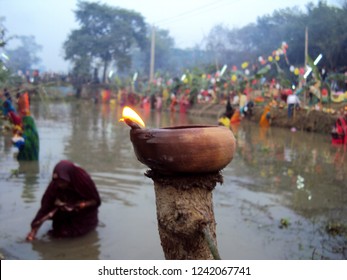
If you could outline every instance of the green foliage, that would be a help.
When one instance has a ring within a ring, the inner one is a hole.
[[[0,47],[4,47],[6,43],[5,44],[4,38],[5,34],[5,30],[0,27]]]
[[[5,46],[6,44],[5,39],[6,29],[3,23],[5,19],[4,17],[0,17],[0,48]]]
[[[280,226],[278,227],[283,228],[287,228],[290,224],[289,220],[286,218],[281,218],[280,221]]]
[[[282,42],[286,42],[289,46],[287,54],[288,62],[283,61],[279,61],[278,64],[282,69],[288,68],[290,63],[290,65],[303,66],[305,59],[305,30],[308,29],[308,54],[312,57],[316,57],[322,52],[323,58],[319,65],[325,65],[330,69],[341,69],[347,65],[347,1],[340,7],[327,5],[326,1],[319,1],[317,5],[310,3],[306,5],[306,11],[301,11],[298,7],[288,8],[277,10],[271,15],[266,15],[259,17],[255,23],[250,24],[238,29],[234,28],[230,30],[224,27],[214,28],[207,38],[207,44],[212,52],[218,53],[219,57],[225,63],[229,65],[240,65],[244,61],[249,61],[256,64],[259,56],[268,57],[280,46]]]
[[[347,40],[347,26],[346,11],[340,8],[329,6],[327,5],[326,1],[320,1],[317,6],[313,6],[308,9],[308,13],[306,19],[309,32],[309,46],[310,50],[309,52],[312,57],[315,57],[322,53],[324,54],[324,60],[329,68],[340,67],[347,64],[346,54],[347,50],[346,46]]]
[[[0,57],[0,85],[2,86],[3,83],[8,79],[9,75],[9,73],[7,69],[1,59]],[[0,17],[0,48],[3,48],[6,44],[5,39],[5,28],[3,24],[4,18],[2,17]],[[1,49],[0,50],[1,52]]]
[[[90,73],[92,72],[91,65],[91,58],[88,56],[81,55],[81,56],[76,58],[74,62],[73,71],[72,71],[75,76],[79,76],[87,78],[87,79],[91,77]]]
[[[143,17],[138,13],[119,8],[115,8],[104,4],[84,2],[79,2],[77,11],[75,12],[76,18],[80,25],[80,29],[73,30],[64,44],[65,54],[65,59],[72,61],[74,64],[87,56],[91,58],[90,64],[101,62],[103,69],[103,81],[105,81],[107,68],[114,62],[119,70],[125,69],[130,67],[131,63],[131,51],[135,45],[143,49],[145,42],[146,28]]]
[[[5,19],[4,17],[0,17],[0,48],[2,48],[1,52],[0,63],[0,82],[5,82],[17,85],[18,83],[18,77],[12,76],[11,77],[10,72],[15,73],[20,70],[24,72],[27,70],[31,70],[33,66],[39,62],[40,60],[37,55],[37,52],[41,50],[42,47],[35,42],[35,36],[15,36],[7,37],[6,35],[7,31],[3,23]],[[18,43],[16,49],[9,49],[8,46],[9,41],[12,41],[17,39]]]
[[[0,84],[2,88],[3,86],[3,85],[9,78],[10,74],[9,72],[2,62],[0,60]]]

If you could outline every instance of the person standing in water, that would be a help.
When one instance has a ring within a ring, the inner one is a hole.
[[[34,161],[39,160],[39,136],[35,121],[32,116],[29,115],[22,118],[22,128],[18,127],[14,127],[14,135],[12,139],[13,145],[18,148],[17,160],[22,161]]]

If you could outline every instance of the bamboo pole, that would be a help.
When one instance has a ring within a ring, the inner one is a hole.
[[[154,79],[154,73],[155,55],[155,26],[152,26],[151,43],[151,48],[150,65],[150,81],[151,83]]]

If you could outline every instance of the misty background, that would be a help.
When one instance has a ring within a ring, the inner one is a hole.
[[[213,67],[220,69],[225,63],[238,65],[245,61],[256,61],[261,56],[267,56],[280,47],[283,41],[289,44],[289,64],[304,64],[304,37],[305,27],[309,26],[311,55],[315,56],[324,50],[327,52],[332,41],[331,36],[340,36],[340,49],[334,48],[335,52],[340,51],[339,56],[324,55],[324,63],[332,67],[340,67],[337,63],[346,51],[346,40],[339,30],[347,30],[345,21],[338,19],[334,22],[332,17],[336,15],[336,8],[343,14],[346,10],[346,1],[311,1],[306,3],[292,0],[284,1],[242,1],[238,0],[200,1],[141,1],[131,0],[125,1],[110,0],[106,1],[83,1],[87,3],[95,3],[112,8],[119,8],[138,13],[143,19],[146,27],[145,36],[147,41],[141,48],[133,47],[131,55],[131,62],[125,72],[149,72],[151,32],[155,26],[155,71],[179,73],[190,67]],[[67,72],[73,71],[75,62],[67,59],[64,44],[74,30],[78,30],[80,26],[76,20],[76,13],[80,1],[0,0],[0,23],[3,31],[3,38],[6,44],[2,49],[2,60],[18,71],[25,56],[29,57],[26,68],[40,71]],[[107,71],[116,71],[120,68],[110,64]],[[101,64],[94,59],[92,68]],[[325,38],[321,36],[323,26],[325,26]],[[323,15],[317,15],[317,9]],[[324,13],[329,18],[324,18]]]

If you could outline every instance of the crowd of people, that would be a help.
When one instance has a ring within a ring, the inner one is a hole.
[[[244,94],[240,94],[236,97],[237,102],[235,102],[235,98],[227,97],[225,112],[218,118],[218,124],[231,128],[236,124],[240,123],[245,116],[251,116],[253,111],[254,103],[251,98]],[[347,144],[347,106],[338,110],[336,120],[332,127],[331,134],[331,143],[335,145]],[[302,103],[299,98],[297,92],[290,92],[284,99],[286,105],[287,115],[287,119],[289,123],[293,120],[296,113],[295,112],[302,109]],[[272,107],[279,108],[278,103],[279,102],[274,99],[270,101],[268,100],[262,104],[263,111],[258,122],[260,127],[270,127],[272,121],[275,117],[271,109]],[[317,105],[310,108],[318,111],[322,110],[319,102]],[[281,109],[285,108],[282,102]],[[233,102],[229,100],[233,98]],[[295,131],[294,127],[291,131]]]
[[[36,215],[31,223],[31,229],[26,238],[29,241],[33,241],[41,225],[47,220],[52,220],[52,229],[48,233],[50,236],[58,238],[69,238],[81,236],[95,229],[98,223],[98,209],[101,204],[101,200],[95,184],[90,175],[82,168],[70,161],[66,160],[62,160],[56,164],[53,171],[52,178],[42,198],[40,207]],[[2,118],[5,123],[3,130],[12,133],[12,143],[18,150],[17,159],[19,162],[26,161],[39,161],[39,135],[34,118],[30,112],[30,100],[28,92],[24,89],[17,89],[15,93],[12,93],[5,88],[0,97],[0,106],[2,110]]]
[[[1,97],[2,116],[5,121],[7,121],[7,125],[5,125],[5,129],[11,131],[13,135],[12,140],[14,146],[18,148],[17,160],[38,160],[39,156],[39,137],[35,121],[30,112],[30,100],[28,92],[26,90],[18,88],[14,94],[12,94],[5,88]]]
[[[123,88],[119,92],[115,97],[121,106],[128,105],[138,105],[146,111],[152,110],[176,112],[185,113],[196,104],[226,104],[226,110],[219,116],[217,124],[225,126],[229,128],[234,125],[239,123],[245,118],[251,117],[256,104],[263,108],[263,112],[259,120],[259,126],[268,128],[275,117],[272,108],[286,109],[287,115],[287,119],[289,122],[294,119],[297,111],[305,109],[302,100],[305,94],[309,97],[311,93],[311,88],[305,93],[302,87],[295,90],[289,89],[276,90],[275,81],[272,81],[267,91],[267,96],[264,97],[264,92],[260,92],[255,93],[254,89],[246,85],[244,91],[239,91],[217,88],[201,89],[195,97],[188,86],[178,87],[178,90],[171,90],[164,87],[151,94],[147,93],[139,95],[130,90]],[[336,122],[333,126],[331,135],[333,144],[347,144],[347,123],[347,109],[336,111],[338,115]],[[308,98],[307,102],[310,110],[323,111],[322,100],[315,104]]]

